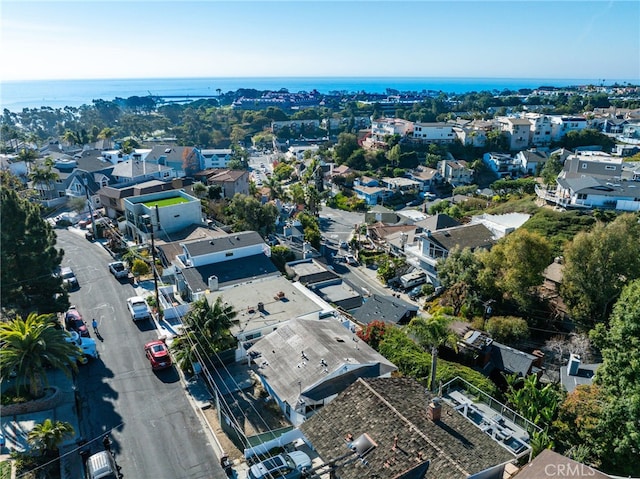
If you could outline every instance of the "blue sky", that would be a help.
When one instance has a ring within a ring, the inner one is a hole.
[[[602,79],[611,80],[640,80],[640,1],[494,1],[363,1],[169,1],[55,1],[0,0],[0,80],[117,78],[313,76],[379,76]]]

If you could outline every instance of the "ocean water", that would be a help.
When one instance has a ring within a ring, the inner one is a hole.
[[[65,80],[21,81],[0,82],[0,108],[18,112],[25,108],[49,107],[53,108],[78,107],[84,104],[91,104],[94,99],[112,100],[117,97],[126,98],[133,96],[192,96],[205,95],[216,96],[219,90],[224,93],[242,88],[277,91],[283,88],[293,92],[317,90],[322,93],[337,91],[351,93],[355,92],[384,93],[389,88],[401,91],[418,92],[431,90],[449,93],[462,93],[474,91],[534,88],[541,86],[563,86],[595,84],[600,80],[588,79],[522,79],[490,78],[440,78],[346,77],[232,77],[219,78],[180,78]]]

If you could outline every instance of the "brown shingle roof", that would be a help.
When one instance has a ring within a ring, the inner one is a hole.
[[[431,398],[422,385],[410,378],[378,378],[365,380],[359,379],[320,412],[301,425],[301,429],[326,463],[348,452],[345,437],[350,433],[355,439],[366,432],[378,446],[365,456],[366,465],[358,459],[336,470],[339,479],[358,479],[376,476],[380,479],[391,479],[401,476],[427,460],[431,461],[427,477],[442,479],[464,478],[499,464],[515,459],[508,451],[492,440],[469,420],[443,402],[441,420],[434,422],[427,418],[427,408]]]

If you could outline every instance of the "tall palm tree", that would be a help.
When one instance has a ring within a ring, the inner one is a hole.
[[[57,172],[53,171],[52,167],[50,163],[45,163],[44,167],[36,166],[29,175],[29,177],[33,183],[34,189],[38,189],[44,192],[48,192],[52,190],[54,182],[60,178]]]
[[[427,318],[421,317],[415,317],[409,324],[408,329],[409,333],[416,337],[422,347],[430,350],[432,358],[431,367],[430,390],[435,393],[436,387],[436,376],[438,349],[441,346],[448,346],[457,351],[457,336],[448,328],[452,319],[439,315]]]
[[[66,438],[70,438],[75,434],[75,430],[70,423],[62,421],[53,421],[47,418],[42,423],[36,424],[32,430],[28,434],[27,439],[30,446],[34,449],[38,450],[43,455],[55,455],[59,447]]]
[[[19,315],[13,321],[0,323],[0,342],[1,346],[0,365],[0,375],[3,379],[13,372],[17,374],[16,388],[18,392],[28,386],[31,397],[40,397],[43,392],[44,385],[48,385],[45,367],[49,365],[62,370],[65,374],[70,375],[77,367],[75,359],[83,353],[76,344],[67,341],[67,333],[58,327],[54,314],[39,315],[31,312],[25,321]]]
[[[27,174],[30,170],[30,166],[39,156],[37,151],[33,149],[29,148],[23,148],[18,151],[17,160],[20,161],[24,161],[27,167]]]

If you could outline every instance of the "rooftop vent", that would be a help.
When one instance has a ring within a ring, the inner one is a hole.
[[[170,153],[171,152],[171,148],[167,148],[163,151],[166,153]]]
[[[365,432],[352,442],[351,441],[350,447],[359,457],[363,457],[371,451],[377,447],[377,443]]]

